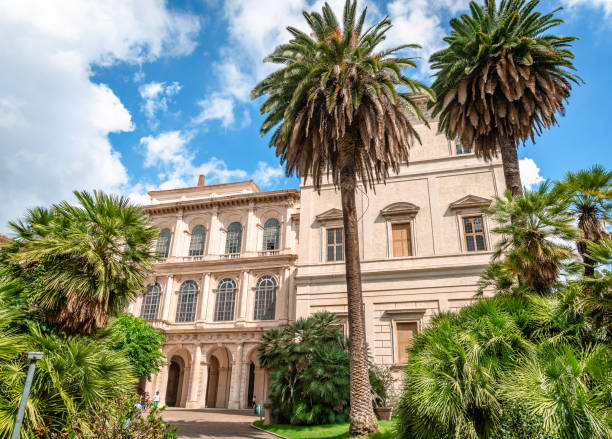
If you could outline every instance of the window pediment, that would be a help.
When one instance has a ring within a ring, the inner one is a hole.
[[[451,203],[449,207],[454,210],[458,209],[475,208],[480,208],[487,207],[493,202],[489,199],[472,195],[467,195],[452,203]]]
[[[343,214],[341,210],[336,208],[332,208],[316,216],[315,219],[317,222],[322,223],[328,222],[332,221],[343,220]]]
[[[380,214],[384,217],[388,219],[400,216],[414,216],[419,212],[420,207],[408,202],[398,202],[389,205],[380,211]]]

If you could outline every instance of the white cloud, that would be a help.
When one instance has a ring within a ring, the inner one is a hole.
[[[198,175],[205,174],[208,183],[223,183],[247,178],[248,173],[241,169],[230,169],[224,161],[214,157],[203,163],[199,164],[194,164],[195,151],[189,148],[190,135],[177,131],[170,131],[154,136],[148,136],[140,139],[140,143],[145,149],[145,167],[154,168],[158,171],[157,177],[163,182],[157,188],[162,189],[169,189],[193,186]]]
[[[284,178],[284,172],[280,165],[272,165],[263,161],[258,161],[256,170],[251,174],[245,170],[229,168],[226,162],[213,156],[205,162],[199,164],[195,162],[195,148],[190,148],[191,136],[179,131],[169,131],[153,136],[147,136],[140,139],[140,145],[144,148],[145,160],[144,165],[157,171],[156,177],[162,182],[158,185],[146,184],[141,182],[126,191],[133,200],[140,203],[147,203],[146,191],[154,189],[170,189],[195,186],[197,175],[205,174],[207,184],[213,184],[244,180],[251,178],[262,188],[268,188],[280,184]]]
[[[211,120],[220,120],[223,127],[226,128],[234,124],[234,101],[231,96],[220,94],[214,94],[204,99],[197,102],[202,109],[201,113],[192,119],[194,123],[202,123]]]
[[[157,82],[153,81],[142,85],[138,88],[141,98],[143,99],[142,110],[147,118],[149,125],[152,129],[156,129],[159,123],[157,119],[157,113],[167,111],[169,102],[171,102],[173,96],[177,94],[182,88],[178,82],[173,82],[167,85],[166,82]]]
[[[612,0],[562,0],[562,3],[569,8],[579,7],[586,7],[594,9],[602,8],[607,18],[608,17],[612,16]]]
[[[4,158],[0,164],[0,230],[5,228],[6,221],[21,215],[27,206],[44,205],[71,197],[72,189],[93,189],[115,190],[128,185],[129,179],[118,152],[112,149],[107,134],[133,130],[131,115],[109,87],[92,81],[92,67],[122,62],[139,64],[157,59],[163,56],[184,55],[192,52],[196,44],[194,38],[199,29],[199,22],[194,16],[169,11],[163,0],[111,0],[103,2],[44,1],[22,0],[11,2],[0,2],[0,41],[11,42],[0,46],[0,64],[3,70],[0,85],[0,152]]]
[[[253,175],[253,179],[259,186],[263,188],[267,188],[272,186],[277,185],[282,181],[285,176],[285,172],[280,165],[271,165],[267,162],[259,161],[257,167],[257,168]]]
[[[540,174],[540,168],[536,164],[533,159],[529,158],[524,158],[519,160],[519,168],[521,179],[523,186],[530,190],[536,185],[537,185],[545,180]]]
[[[308,32],[308,27],[302,15],[302,11],[321,11],[324,0],[287,0],[280,2],[276,0],[226,0],[224,4],[224,13],[228,24],[229,42],[221,51],[222,57],[228,60],[214,66],[219,85],[203,101],[211,103],[215,96],[224,100],[224,107],[223,117],[217,117],[225,126],[233,119],[228,114],[239,109],[247,100],[251,89],[268,74],[279,66],[263,62],[263,58],[273,51],[275,47],[289,40],[291,36],[286,30],[286,26],[293,26]],[[449,15],[467,8],[469,0],[438,0],[434,2],[426,0],[395,0],[387,5],[386,10],[380,11],[374,3],[368,4],[368,20],[370,24],[388,14],[394,26],[387,34],[387,39],[381,47],[389,47],[407,43],[416,43],[423,46],[423,50],[409,52],[412,56],[420,56],[422,60],[417,74],[423,79],[431,74],[427,60],[431,54],[442,47],[445,31],[442,25]],[[329,2],[339,19],[341,17],[344,0],[334,0]],[[236,53],[241,53],[240,57],[231,56]],[[273,10],[273,18],[269,17]]]

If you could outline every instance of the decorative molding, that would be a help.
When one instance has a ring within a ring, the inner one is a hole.
[[[385,310],[383,314],[385,315],[394,316],[398,315],[415,314],[425,314],[427,310],[426,308],[418,308],[416,309],[395,309]]]
[[[489,199],[473,195],[467,195],[454,202],[449,205],[450,209],[454,210],[459,209],[478,208],[487,207],[493,202]]]
[[[339,220],[342,221],[343,219],[343,214],[341,210],[336,208],[332,208],[316,216],[315,219],[317,222],[322,223]]]
[[[397,202],[389,205],[380,211],[380,214],[387,219],[394,218],[400,216],[414,216],[419,212],[420,207],[408,202]]]

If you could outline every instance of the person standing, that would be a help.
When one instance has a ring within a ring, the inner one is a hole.
[[[156,391],[156,393],[153,398],[153,405],[156,409],[159,405],[160,398],[159,394],[159,391]]]

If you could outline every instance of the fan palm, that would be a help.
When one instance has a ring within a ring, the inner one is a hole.
[[[557,184],[572,197],[572,207],[578,219],[578,226],[581,230],[583,235],[577,242],[577,247],[585,265],[584,276],[593,277],[596,261],[589,257],[587,250],[587,241],[598,242],[605,236],[605,230],[602,221],[608,220],[612,206],[612,171],[608,171],[600,165],[595,165],[591,169],[574,172],[567,172],[563,181]]]
[[[543,343],[526,356],[519,366],[507,375],[502,384],[502,392],[506,397],[527,407],[530,412],[544,421],[546,429],[562,439],[600,438],[600,439],[612,437],[610,396],[612,356],[609,348],[601,343],[581,351],[568,344],[554,345]]]
[[[376,182],[384,182],[391,170],[398,173],[400,165],[408,161],[408,148],[419,137],[411,123],[411,116],[424,120],[413,95],[395,90],[398,86],[412,92],[429,92],[426,86],[405,76],[402,69],[416,66],[413,59],[398,56],[399,50],[418,47],[410,44],[384,50],[379,48],[392,24],[387,17],[365,31],[366,8],[357,16],[357,1],[346,0],[341,23],[326,3],[321,12],[302,13],[310,28],[310,34],[293,27],[287,27],[293,37],[290,42],[279,46],[264,61],[284,65],[257,85],[251,95],[252,99],[268,95],[261,107],[261,113],[268,113],[260,132],[263,136],[276,126],[270,142],[289,174],[296,173],[306,180],[310,177],[316,190],[329,180],[341,191],[344,226],[346,274],[350,334],[351,384],[351,435],[362,435],[377,430],[377,425],[371,404],[362,310],[361,280],[355,195],[359,177],[365,188],[372,188]]]
[[[146,274],[154,257],[151,248],[157,233],[139,207],[131,205],[127,198],[108,195],[97,191],[92,194],[84,192],[74,192],[79,204],[74,206],[66,202],[52,206],[48,211],[40,209],[29,212],[24,221],[8,223],[17,236],[14,246],[3,249],[14,275],[18,275],[19,269],[27,275],[42,267],[37,273],[40,277],[40,288],[35,294],[36,303],[47,311],[47,320],[67,334],[92,334],[97,328],[105,327],[110,316],[124,309],[143,289]]]
[[[48,437],[51,432],[58,433],[73,424],[83,429],[88,429],[87,410],[98,408],[118,395],[129,392],[137,382],[135,371],[124,354],[109,347],[110,339],[85,337],[65,337],[60,335],[44,334],[36,327],[32,327],[30,334],[26,336],[26,347],[30,350],[40,351],[44,353],[43,359],[38,362],[26,413],[24,426],[20,438]],[[0,437],[8,438],[12,429],[20,400],[28,363],[17,357],[9,361],[0,361]]]
[[[515,196],[522,193],[517,152],[518,145],[537,134],[557,123],[557,113],[564,114],[564,103],[570,95],[572,81],[577,84],[581,79],[573,73],[573,55],[570,49],[574,37],[550,35],[544,33],[563,22],[554,16],[558,9],[547,14],[535,12],[540,0],[502,0],[497,7],[495,0],[485,0],[484,5],[470,2],[470,13],[450,21],[451,33],[445,40],[449,46],[431,55],[430,61],[433,69],[437,71],[432,88],[438,97],[433,105],[433,115],[439,115],[439,129],[452,139],[458,137],[463,145],[470,146],[477,156],[489,159],[501,152],[507,189]]]
[[[556,282],[563,261],[573,257],[573,252],[563,241],[572,241],[578,236],[572,224],[572,217],[568,207],[570,201],[557,190],[552,190],[548,181],[541,185],[538,189],[513,198],[511,193],[507,190],[504,198],[496,197],[494,205],[484,210],[499,225],[492,230],[501,236],[494,258],[497,259],[504,255],[504,261],[514,272],[521,279],[536,292],[543,293]]]

